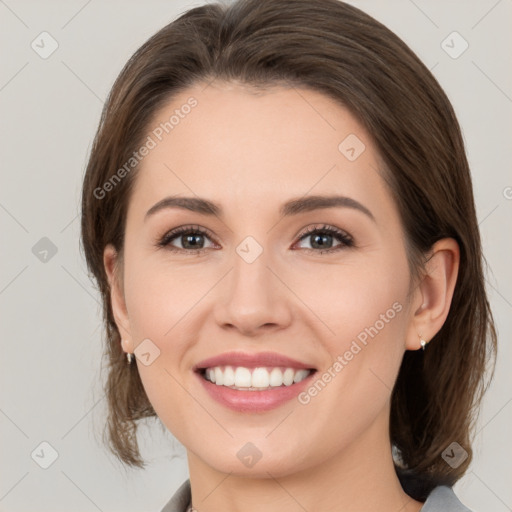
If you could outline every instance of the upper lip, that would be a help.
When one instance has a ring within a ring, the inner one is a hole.
[[[253,368],[260,367],[283,367],[299,369],[307,369],[316,370],[311,364],[304,363],[275,352],[246,353],[244,352],[228,352],[206,359],[198,363],[194,367],[195,371],[218,366],[228,366]]]

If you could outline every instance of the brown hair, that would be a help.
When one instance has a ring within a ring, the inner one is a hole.
[[[112,311],[107,278],[103,264],[103,249],[111,242],[121,256],[127,207],[136,172],[136,168],[100,199],[97,192],[127,160],[147,135],[148,123],[162,105],[192,84],[218,79],[238,82],[258,89],[274,85],[306,87],[329,96],[350,110],[372,136],[383,162],[386,180],[398,206],[406,239],[411,275],[420,276],[428,249],[440,238],[453,237],[461,248],[459,273],[448,317],[425,351],[406,351],[392,395],[390,437],[395,453],[395,468],[406,493],[422,502],[436,485],[452,485],[463,475],[472,459],[470,438],[480,401],[487,386],[484,381],[487,362],[494,362],[497,348],[496,332],[485,289],[482,250],[474,204],[471,179],[460,128],[450,102],[435,78],[403,41],[383,25],[353,6],[334,0],[239,0],[231,5],[211,4],[191,9],[156,33],[132,56],[117,79],[105,104],[84,179],[82,202],[82,242],[88,266],[98,284],[103,301],[109,374],[105,387],[109,410],[107,427],[111,451],[127,465],[145,467],[138,448],[136,420],[156,415],[143,389],[136,365],[127,365]],[[470,454],[459,467],[452,469],[440,455],[455,440]]]

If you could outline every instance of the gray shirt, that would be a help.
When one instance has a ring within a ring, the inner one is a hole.
[[[446,486],[438,486],[430,493],[420,512],[472,512],[461,503],[451,488]],[[168,503],[164,507],[160,512],[186,512],[191,500],[191,494],[190,481],[188,478],[176,492]]]

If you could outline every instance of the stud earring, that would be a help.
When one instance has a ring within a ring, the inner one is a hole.
[[[429,343],[423,339],[421,334],[418,334],[418,335],[420,339],[420,344],[423,351],[424,351],[426,346]]]

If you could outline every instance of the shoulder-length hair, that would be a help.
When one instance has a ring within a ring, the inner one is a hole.
[[[460,246],[460,267],[449,314],[442,328],[431,341],[426,351],[406,351],[392,394],[390,433],[397,473],[406,493],[422,501],[436,485],[453,485],[466,471],[472,459],[471,441],[477,410],[487,385],[484,380],[487,363],[496,359],[497,336],[485,288],[482,252],[469,168],[460,128],[450,102],[435,78],[408,46],[389,29],[359,9],[336,0],[239,0],[229,5],[211,4],[191,9],[157,32],[131,57],[116,80],[105,104],[84,177],[82,203],[82,242],[88,266],[98,284],[103,301],[108,377],[105,387],[109,410],[107,424],[109,449],[127,465],[143,467],[136,436],[138,419],[157,416],[145,393],[136,365],[127,365],[111,307],[109,286],[103,263],[103,250],[110,242],[122,256],[127,206],[137,167],[106,193],[98,193],[146,138],[150,120],[173,96],[194,84],[215,79],[234,81],[262,90],[273,85],[311,88],[337,101],[356,117],[373,139],[383,163],[383,176],[399,209],[412,277],[421,276],[426,253],[440,238],[453,237]],[[455,440],[470,454],[456,469],[445,462],[441,453]]]

